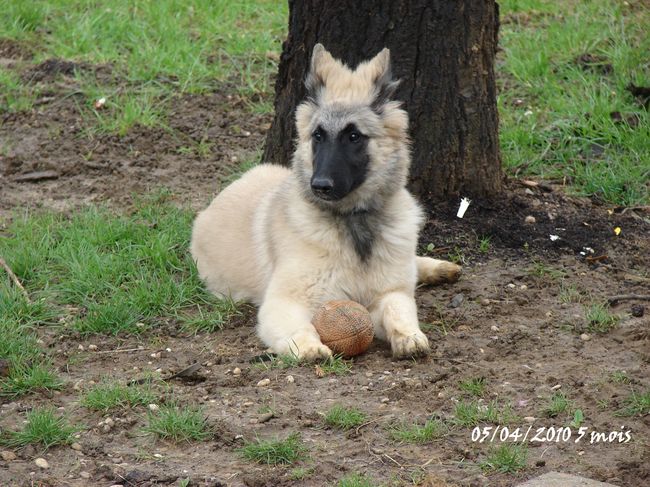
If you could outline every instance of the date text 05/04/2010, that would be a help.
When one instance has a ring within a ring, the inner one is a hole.
[[[632,432],[623,426],[618,431],[602,432],[596,431],[584,426],[573,429],[569,427],[541,427],[535,428],[531,425],[526,428],[518,427],[513,429],[503,426],[478,426],[473,429],[471,437],[472,441],[481,443],[486,442],[522,442],[556,443],[573,441],[574,443],[587,442],[591,444],[602,443],[629,443],[632,439]]]

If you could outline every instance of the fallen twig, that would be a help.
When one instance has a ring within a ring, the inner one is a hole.
[[[131,348],[127,349],[120,349],[108,350],[100,351],[94,352],[98,354],[119,353],[125,353],[132,352],[150,350],[147,348]]]
[[[613,296],[608,299],[610,306],[616,304],[621,301],[632,300],[641,300],[650,301],[650,295],[616,295],[618,296]]]
[[[11,269],[6,263],[4,259],[0,256],[0,266],[4,268],[8,275],[17,287],[20,289],[28,303],[32,303],[31,302],[29,295],[25,289],[22,285],[18,278]]]

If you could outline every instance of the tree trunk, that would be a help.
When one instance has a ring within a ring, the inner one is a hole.
[[[313,47],[318,41],[337,58],[352,66],[373,56],[384,47],[390,47],[393,75],[403,80],[395,96],[405,104],[410,120],[413,156],[410,189],[422,198],[442,199],[454,196],[493,197],[500,191],[502,179],[498,141],[498,118],[496,106],[496,91],[493,67],[497,43],[498,19],[498,5],[491,0],[377,0],[370,2],[354,0],[289,0],[290,13],[288,38],[284,43],[275,90],[275,117],[267,137],[263,160],[286,165],[290,163],[295,135],[294,111],[305,95],[304,81]]]

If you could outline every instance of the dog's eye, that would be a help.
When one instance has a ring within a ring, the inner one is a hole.
[[[317,129],[317,130],[313,132],[312,136],[315,141],[317,142],[321,142],[322,140],[322,133],[320,129]]]
[[[359,141],[361,138],[360,134],[357,132],[351,132],[349,135],[349,140],[354,143]]]

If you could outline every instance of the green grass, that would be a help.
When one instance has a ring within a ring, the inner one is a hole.
[[[205,291],[187,249],[194,212],[174,206],[171,194],[163,191],[137,201],[132,211],[119,215],[100,207],[89,207],[69,216],[48,212],[18,215],[8,226],[0,240],[1,250],[6,261],[36,300],[48,303],[41,312],[59,315],[68,326],[83,334],[136,334],[156,327],[164,317],[196,330],[214,331],[237,312],[237,306],[229,300],[217,300]],[[18,325],[28,326],[31,318],[17,318]]]
[[[563,414],[569,414],[572,407],[572,403],[566,396],[563,392],[559,391],[553,394],[548,400],[548,404],[546,406],[543,410],[544,415],[550,418],[554,418],[559,416]]]
[[[621,416],[644,416],[650,414],[650,390],[646,390],[645,392],[641,393],[632,392],[630,396],[624,400],[624,407],[616,413]]]
[[[480,397],[484,395],[486,391],[487,384],[487,380],[483,377],[474,378],[462,381],[459,384],[460,389],[476,397]]]
[[[560,2],[548,0],[506,0],[500,3],[502,19],[500,38],[503,54],[498,62],[497,71],[502,88],[498,98],[501,149],[505,168],[511,175],[532,175],[550,179],[566,180],[573,191],[579,194],[596,195],[607,202],[625,205],[646,204],[649,198],[648,172],[650,125],[647,113],[624,88],[630,83],[647,86],[650,78],[645,54],[650,50],[650,40],[647,35],[648,10],[630,7],[613,0],[594,2]],[[585,70],[573,60],[586,53],[601,57],[612,66],[612,72],[608,74]],[[610,115],[613,111],[639,118],[637,127],[615,122]]]
[[[292,480],[304,480],[311,477],[316,471],[315,467],[297,467],[292,469],[289,475]]]
[[[324,418],[325,424],[338,429],[347,430],[360,426],[366,421],[367,417],[365,413],[355,408],[349,408],[339,405],[335,405],[327,412]]]
[[[488,236],[484,236],[479,239],[479,251],[484,254],[488,252],[491,246],[491,238]]]
[[[0,67],[0,114],[4,112],[16,112],[25,111],[31,109],[35,100],[39,94],[37,89],[31,89],[22,82],[18,74],[3,67]]]
[[[257,110],[270,111],[271,75],[277,71],[277,59],[286,30],[288,11],[286,3],[269,0],[243,0],[236,2],[224,0],[197,0],[190,3],[168,0],[140,2],[136,5],[127,0],[116,0],[107,5],[91,5],[71,0],[35,0],[28,2],[10,0],[4,2],[0,14],[0,29],[5,37],[36,46],[34,64],[49,58],[60,58],[97,65],[111,65],[111,77],[100,82],[95,76],[79,75],[77,80],[81,91],[85,94],[88,106],[80,107],[88,120],[97,119],[93,130],[123,134],[135,125],[165,125],[169,98],[184,93],[201,93],[213,90],[228,83],[246,99],[260,99],[248,102]],[[29,91],[21,94],[21,90],[0,91],[7,93],[0,101],[0,107],[13,111],[28,109],[34,96]],[[108,98],[105,109],[98,111],[91,108],[94,101],[101,96]],[[0,74],[0,86],[12,81],[4,82]]]
[[[560,291],[559,296],[560,302],[569,304],[570,303],[582,303],[588,298],[587,293],[573,284],[566,284],[562,281],[560,284]]]
[[[533,276],[542,278],[547,277],[554,279],[561,279],[566,277],[566,273],[562,270],[556,269],[540,261],[534,261],[532,266],[528,269],[528,273]]]
[[[452,421],[457,425],[469,427],[485,422],[496,424],[508,424],[517,419],[509,405],[499,405],[497,401],[493,401],[489,403],[484,403],[474,400],[472,401],[463,401],[456,404],[454,408],[454,417]]]
[[[13,286],[5,276],[4,271],[0,269],[0,357],[8,362],[9,373],[7,377],[0,377],[0,396],[6,396],[23,394],[39,390],[48,390],[57,389],[61,384],[51,369],[49,360],[39,345],[36,330],[38,326],[55,323],[55,316],[44,302],[40,299],[29,302],[17,288]]]
[[[69,425],[65,418],[56,415],[53,409],[41,408],[43,409],[34,409],[26,414],[26,423],[23,430],[7,432],[0,437],[0,444],[13,448],[23,447],[29,444],[41,446],[46,449],[56,445],[65,444],[69,444],[73,442],[73,434],[81,429],[80,428]]]
[[[294,433],[282,440],[279,439],[265,440],[258,438],[252,442],[248,442],[238,451],[245,459],[259,463],[275,465],[282,464],[290,464],[307,458],[307,448],[302,442],[298,433]]]
[[[375,487],[378,485],[364,474],[353,473],[346,476],[338,481],[337,487]]]
[[[595,303],[585,308],[585,319],[587,323],[587,328],[590,332],[597,333],[606,333],[616,326],[620,320],[619,316],[613,314],[608,310],[606,305],[601,303]]]
[[[99,410],[105,412],[111,410],[138,406],[139,405],[144,406],[156,402],[156,396],[149,386],[128,386],[115,382],[106,382],[95,386],[84,394],[80,404],[90,409]]]
[[[424,425],[404,423],[393,425],[388,429],[393,440],[401,442],[422,444],[430,442],[445,435],[447,429],[442,421],[435,419],[431,419],[426,421]]]
[[[323,376],[330,375],[343,375],[351,373],[352,361],[344,359],[342,356],[333,356],[316,363],[303,361],[294,354],[276,355],[269,356],[269,360],[257,362],[255,366],[266,370],[277,369],[283,369],[299,367],[303,366],[308,367],[315,367],[316,373]]]
[[[610,378],[611,382],[618,383],[626,384],[630,384],[632,381],[625,371],[615,371],[610,374]]]
[[[180,442],[203,441],[208,439],[212,434],[211,429],[207,423],[205,416],[202,410],[194,407],[183,407],[176,405],[164,405],[156,412],[149,413],[148,418],[148,425],[145,429],[145,431],[153,434],[160,438],[172,441],[177,443]]]
[[[481,468],[487,472],[515,473],[522,470],[526,467],[526,461],[528,452],[525,446],[516,444],[504,443],[504,444],[491,448],[485,460],[480,463]]]

